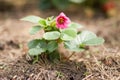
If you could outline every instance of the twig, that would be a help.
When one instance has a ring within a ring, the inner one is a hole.
[[[74,51],[68,58],[68,61],[75,53]]]

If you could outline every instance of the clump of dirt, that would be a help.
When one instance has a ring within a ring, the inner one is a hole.
[[[13,60],[13,62],[19,57],[23,54],[21,54],[22,51],[20,47],[20,43],[18,41],[14,40],[5,40],[7,41],[3,40],[0,40],[0,71],[2,67],[3,69],[6,65],[7,64],[11,63]]]
[[[7,41],[0,41],[0,50],[2,51],[7,48],[9,47],[10,48],[16,49],[20,49],[19,43],[15,41],[11,40]]]
[[[5,69],[4,70],[1,76],[0,75],[0,79],[9,79],[16,80],[20,79],[25,80],[80,80],[84,78],[85,77],[86,67],[84,63],[82,62],[66,61],[68,62],[64,61],[66,62],[58,62],[60,61],[52,63],[46,60],[47,61],[43,63],[39,62],[34,64],[29,63],[25,58],[21,58],[18,60],[13,64],[7,65],[9,66]]]
[[[15,42],[12,40],[11,40],[7,42],[7,45],[12,47],[16,49],[19,49],[20,48],[19,44]]]
[[[0,50],[4,50],[4,44],[2,43],[0,43]]]

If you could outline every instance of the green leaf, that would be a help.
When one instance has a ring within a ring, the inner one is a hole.
[[[89,45],[99,45],[104,43],[104,39],[102,38],[97,37],[96,34],[92,33],[94,32],[86,31],[82,31],[84,32],[80,33],[74,41],[75,41],[77,45],[78,44],[82,45],[80,44]]]
[[[39,55],[43,52],[45,52],[45,50],[41,48],[31,48],[33,49],[29,49],[28,53],[29,51],[29,55],[34,56]]]
[[[65,48],[69,49],[70,51],[81,52],[79,51],[84,51],[84,49],[79,47],[80,46],[73,43],[75,42],[69,41],[65,42],[64,43]]]
[[[49,17],[48,17],[46,21],[46,24],[49,26],[54,26],[55,28],[56,23],[55,19],[57,19],[53,16]]]
[[[29,49],[34,48],[37,46],[38,46],[38,45],[40,41],[39,39],[34,39],[36,40],[31,40],[28,44]]]
[[[46,32],[43,36],[44,39],[49,40],[55,40],[59,38],[60,37],[60,33],[57,31],[54,31],[50,32]]]
[[[104,43],[104,39],[96,36],[93,32],[88,31],[84,31],[79,34],[78,35],[74,40],[68,41],[64,43],[65,47],[70,50],[73,51],[77,51],[78,52],[84,50],[84,46],[97,45],[103,44]]]
[[[47,44],[45,40],[37,39],[30,41],[28,44],[29,49],[36,48],[42,48],[46,50],[46,48]]]
[[[50,41],[47,46],[47,50],[51,53],[52,52],[58,48],[58,43],[55,41]]]
[[[41,19],[40,21],[39,19],[39,25],[43,27],[46,27],[46,20],[45,19]]]
[[[31,28],[29,32],[32,36],[33,35],[40,31],[42,28],[41,26],[35,26]]]
[[[41,53],[46,51],[47,50],[46,46],[47,48],[47,43],[44,41],[46,40],[36,39],[34,40],[33,40],[28,43],[29,51],[28,51],[31,56],[37,55],[41,54]]]
[[[73,22],[68,25],[69,27],[70,28],[74,28],[78,29],[83,28],[83,26],[77,23]]]
[[[68,28],[61,31],[61,39],[65,41],[69,41],[74,39],[77,35],[77,30],[72,28]]]
[[[40,20],[44,20],[43,19],[37,16],[36,16],[30,15],[32,16],[28,16],[21,19],[21,20],[30,22],[34,23],[38,23]]]
[[[98,38],[94,38],[83,43],[83,44],[88,45],[99,45],[104,43],[104,39],[100,37],[96,37]]]

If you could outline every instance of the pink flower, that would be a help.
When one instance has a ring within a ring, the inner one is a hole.
[[[71,22],[69,18],[62,12],[61,11],[60,15],[57,16],[56,21],[57,28],[62,29],[67,28],[69,23]]]

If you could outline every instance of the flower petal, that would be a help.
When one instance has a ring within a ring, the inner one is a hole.
[[[71,22],[70,19],[62,12],[60,13],[60,15],[57,16],[56,18],[56,26],[57,26],[57,28],[64,29],[64,28],[67,28],[70,22]],[[62,18],[62,19],[61,19]],[[62,21],[61,21],[62,20]]]

